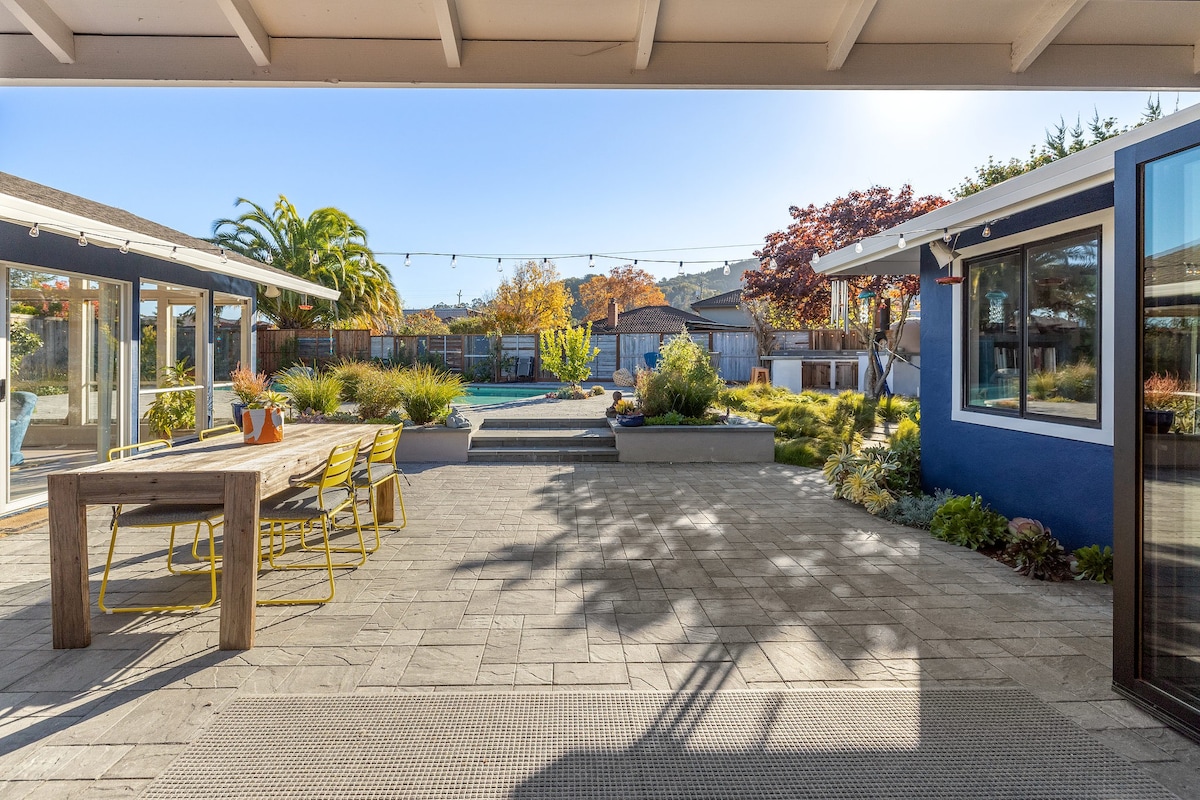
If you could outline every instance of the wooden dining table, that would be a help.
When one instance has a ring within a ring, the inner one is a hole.
[[[333,447],[357,440],[369,448],[380,425],[288,424],[282,443],[245,445],[240,436],[230,435],[191,443],[138,456],[48,475],[48,500],[53,646],[58,649],[88,647],[91,642],[87,506],[166,501],[224,505],[224,522],[220,611],[219,648],[227,650],[243,650],[253,647],[257,590],[260,499],[287,489],[295,478],[314,472],[325,463]],[[395,488],[388,482],[377,488],[376,508],[380,523],[393,520]]]

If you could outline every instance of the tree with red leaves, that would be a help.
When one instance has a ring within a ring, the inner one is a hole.
[[[830,323],[832,278],[814,272],[812,259],[862,240],[946,204],[946,199],[936,196],[915,197],[911,186],[906,184],[894,193],[887,187],[874,186],[864,191],[854,191],[825,205],[789,208],[794,221],[787,229],[769,234],[762,249],[755,252],[764,266],[744,274],[746,299],[767,299],[778,318],[813,327],[827,327]],[[899,340],[913,298],[919,293],[919,277],[915,275],[894,276],[868,275],[842,277],[848,283],[850,325],[875,349],[874,312],[885,306],[897,322],[894,338]],[[867,380],[868,396],[879,397],[896,355],[889,347],[889,355],[881,374],[876,374],[873,358],[869,359]]]

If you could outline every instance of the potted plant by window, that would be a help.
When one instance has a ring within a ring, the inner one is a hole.
[[[1185,388],[1180,378],[1169,373],[1163,374],[1155,373],[1145,380],[1143,388],[1144,418],[1144,433],[1164,434],[1169,433],[1175,421],[1175,406]]]
[[[248,444],[265,444],[281,442],[283,438],[284,422],[283,411],[286,400],[286,396],[279,392],[265,391],[256,398],[243,413],[243,441]]]
[[[265,373],[256,373],[251,369],[239,364],[230,374],[232,384],[231,389],[235,399],[231,403],[233,422],[238,428],[242,430],[242,412],[269,388],[269,380]]]

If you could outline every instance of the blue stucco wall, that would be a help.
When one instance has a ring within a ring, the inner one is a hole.
[[[1032,517],[1048,525],[1068,550],[1091,544],[1113,544],[1113,452],[1112,447],[952,421],[952,319],[955,291],[933,283],[941,271],[927,249],[923,247],[921,274],[921,431],[923,484],[927,492],[946,487],[960,494],[978,494],[995,509],[1009,517]],[[994,237],[1004,236],[1112,205],[1112,184],[1105,193],[1086,193],[992,225]],[[965,235],[961,237],[961,245],[976,244]],[[1111,358],[1104,366],[1112,370]]]

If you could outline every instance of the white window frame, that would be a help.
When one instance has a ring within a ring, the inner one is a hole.
[[[961,249],[951,268],[954,275],[964,276],[963,262],[1035,242],[1097,227],[1101,229],[1100,278],[1100,427],[1088,427],[1039,419],[1032,419],[974,411],[965,407],[963,366],[964,350],[964,302],[965,282],[953,285],[952,342],[952,388],[950,394],[950,417],[951,421],[1109,446],[1113,444],[1114,363],[1113,356],[1115,341],[1114,325],[1115,243],[1114,211],[1109,208],[997,239],[992,239]]]

